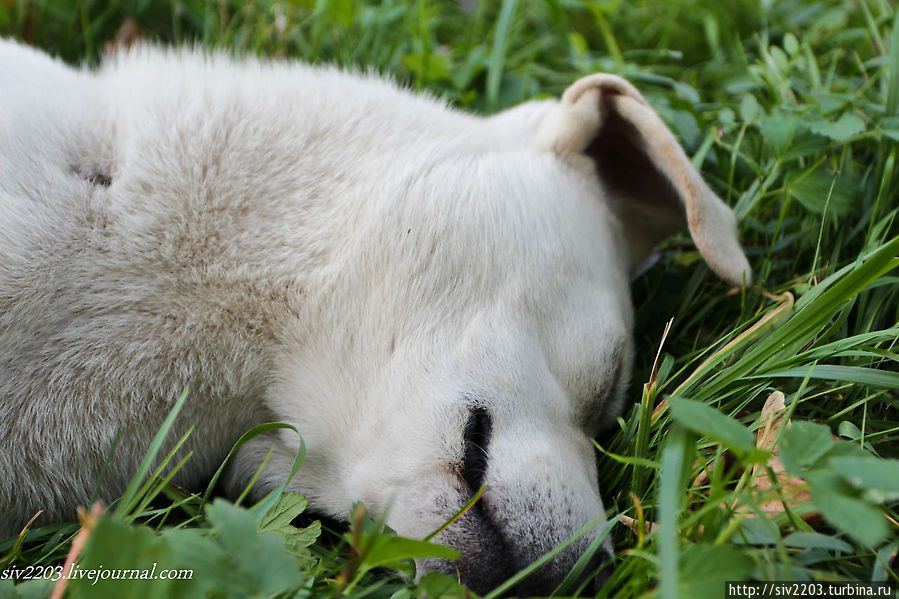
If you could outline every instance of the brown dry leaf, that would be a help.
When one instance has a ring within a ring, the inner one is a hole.
[[[760,427],[757,432],[756,446],[761,449],[770,450],[773,446],[777,435],[782,428],[783,422],[786,415],[785,397],[783,393],[779,391],[774,391],[767,399],[762,409],[760,417]]]
[[[783,428],[789,425],[789,420],[786,416],[785,395],[779,391],[773,391],[766,400],[760,416],[760,426],[757,431],[756,440],[756,447],[771,452],[771,456],[765,464],[755,464],[751,472],[750,486],[758,491],[758,495],[769,498],[757,504],[762,512],[770,515],[784,512],[787,508],[794,510],[811,501],[810,489],[805,481],[789,474],[779,458],[779,447],[774,444]],[[708,483],[709,479],[709,469],[704,467],[690,486],[694,489]],[[741,513],[747,518],[753,518],[759,515],[750,509],[747,505],[733,503],[729,508]],[[639,534],[639,521],[623,515],[620,521],[635,533]],[[799,515],[805,522],[817,522],[822,518],[817,510]],[[766,465],[774,473],[781,494],[776,494],[772,480],[767,474]],[[653,532],[658,525],[650,521],[644,521],[645,533]],[[664,407],[660,404],[657,410]],[[694,464],[695,469],[700,464]]]
[[[636,535],[640,534],[640,527],[639,522],[635,519],[626,515],[622,515],[618,521],[627,527]],[[658,524],[648,521],[644,521],[644,531],[646,535],[658,528]]]
[[[639,537],[642,537],[640,529],[640,524],[638,520],[628,516],[624,515],[619,517],[619,522],[629,528],[633,533]],[[649,534],[654,532],[659,528],[659,524],[652,521],[647,520],[643,522],[643,534]],[[697,538],[702,535],[704,529],[702,525],[698,525],[693,532],[692,538]],[[681,534],[680,528],[678,533]]]
[[[761,494],[771,496],[768,500],[759,503],[759,507],[763,512],[771,514],[785,512],[785,505],[792,510],[811,501],[810,490],[806,482],[787,473],[779,457],[779,447],[775,446],[775,441],[783,428],[789,424],[786,414],[785,398],[782,392],[776,390],[767,399],[760,416],[760,426],[757,432],[756,447],[771,452],[771,456],[766,464],[757,464],[752,468],[750,485]],[[773,482],[766,472],[766,465],[774,473],[783,496],[783,502],[780,496],[774,496]],[[817,518],[817,512],[802,515],[805,520]],[[736,506],[736,511],[747,511],[747,505]],[[746,517],[753,517],[756,515],[751,513]]]

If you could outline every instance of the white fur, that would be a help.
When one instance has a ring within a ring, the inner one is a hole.
[[[486,588],[565,539],[602,512],[590,435],[618,412],[630,365],[631,313],[627,272],[643,249],[629,241],[603,183],[580,151],[603,125],[595,91],[591,107],[566,101],[529,103],[487,119],[465,114],[376,78],[305,66],[142,48],[112,57],[97,72],[75,71],[29,48],[0,40],[0,534],[16,533],[37,510],[47,510],[35,525],[72,517],[74,508],[89,500],[117,429],[121,437],[100,494],[109,502],[119,495],[182,387],[193,390],[172,437],[196,427],[187,444],[194,453],[176,482],[200,490],[235,440],[252,425],[274,420],[296,424],[308,447],[307,462],[290,486],[306,494],[315,510],[342,518],[361,499],[401,534],[422,537],[437,528],[472,496],[460,473],[466,423],[473,407],[486,408],[493,419],[483,498],[478,507],[440,537],[466,554],[458,563],[423,563],[429,570],[458,571],[476,588]],[[733,281],[748,268],[736,243],[732,214],[687,165],[687,176],[707,194],[683,199],[687,213],[713,215],[690,229],[717,270]],[[256,487],[262,493],[283,482],[298,444],[295,433],[272,434],[248,444],[230,470],[229,489],[241,489],[272,446],[275,454]],[[541,577],[558,583],[587,539],[543,570]],[[647,124],[647,136],[669,134],[660,121]],[[580,85],[597,91],[610,79]]]

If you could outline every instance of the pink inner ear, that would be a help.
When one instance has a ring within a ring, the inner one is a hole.
[[[606,190],[611,207],[626,228],[635,227],[640,230],[641,237],[650,237],[656,241],[686,227],[684,203],[674,185],[650,158],[645,150],[645,140],[635,126],[616,111],[614,102],[604,98],[620,95],[616,89],[603,88],[603,121],[597,136],[593,139],[585,150],[585,154],[592,159],[601,182]]]

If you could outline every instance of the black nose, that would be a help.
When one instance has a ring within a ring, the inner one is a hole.
[[[476,493],[484,483],[488,464],[488,449],[492,434],[493,424],[491,414],[483,407],[477,407],[471,410],[464,432],[464,457],[462,467],[462,476],[472,494]]]

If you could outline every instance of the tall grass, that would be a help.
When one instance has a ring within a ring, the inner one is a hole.
[[[661,249],[658,263],[633,284],[638,348],[628,409],[616,429],[598,441],[601,486],[611,516],[634,518],[635,530],[618,524],[612,531],[619,551],[616,573],[598,596],[723,597],[723,580],[897,580],[899,453],[897,214],[899,200],[899,12],[889,0],[828,1],[562,0],[279,1],[111,1],[21,0],[0,3],[0,33],[26,40],[72,62],[94,62],[128,17],[147,39],[374,68],[472,110],[488,113],[540,95],[557,95],[578,76],[599,70],[622,74],[641,88],[687,149],[709,182],[735,209],[755,275],[755,288],[736,293],[710,274],[687,237],[672,238]],[[451,597],[466,593],[453,580],[433,574],[412,585],[379,568],[411,568],[405,558],[441,550],[393,538],[359,509],[348,532],[320,535],[316,524],[289,525],[306,505],[291,496],[250,512],[218,500],[203,510],[203,499],[157,484],[149,502],[131,505],[139,523],[110,519],[96,529],[82,557],[86,565],[122,563],[108,547],[127,546],[126,559],[192,560],[205,578],[194,585],[167,585],[157,596],[237,596],[257,592],[264,596]],[[62,563],[77,525],[34,530],[25,541],[0,541],[0,567]],[[771,451],[754,446],[764,402],[775,390],[783,393],[791,425],[780,430],[775,447],[784,472],[771,468]],[[141,596],[149,589],[72,582],[72,596]],[[0,595],[46,596],[49,583],[0,584]],[[808,484],[812,501],[790,502],[787,481]],[[752,478],[753,467],[769,474],[767,488]],[[292,575],[273,573],[270,564],[286,564]],[[666,322],[674,318],[657,359]]]

